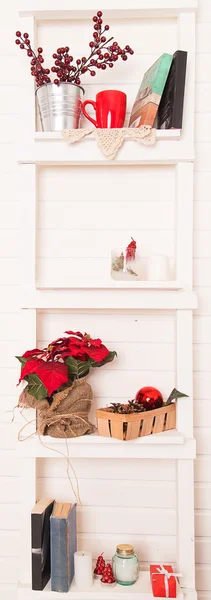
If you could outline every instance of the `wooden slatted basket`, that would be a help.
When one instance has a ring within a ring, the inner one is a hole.
[[[112,413],[105,409],[98,409],[96,412],[98,431],[98,435],[106,437],[111,437],[126,441],[172,429],[176,428],[176,403],[172,403],[167,406],[165,405],[160,408],[142,413],[130,414],[124,414]]]

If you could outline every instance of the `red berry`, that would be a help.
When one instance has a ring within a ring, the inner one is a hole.
[[[101,18],[103,13],[101,12],[103,11],[98,11],[97,13],[97,17]]]
[[[42,63],[44,62],[44,60],[42,56],[40,54],[38,57],[39,62]]]
[[[55,66],[54,65],[51,69],[52,72],[56,72],[57,70]]]
[[[126,55],[122,55],[122,60],[126,61],[128,58]]]
[[[76,78],[75,82],[78,86],[80,83],[80,78]]]
[[[97,16],[94,16],[93,19],[94,22],[97,22],[98,20]],[[17,33],[16,34],[17,36]]]
[[[28,33],[24,33],[23,36],[25,39],[29,38],[29,34]]]
[[[89,44],[89,45],[92,49],[94,47],[94,43],[92,40]]]
[[[20,40],[18,39],[16,39],[15,42],[17,45],[20,45]]]
[[[88,70],[86,66],[85,66],[81,69],[81,73],[83,73],[83,74]]]
[[[98,24],[100,24],[100,26],[103,22],[101,18],[98,19]]]
[[[57,54],[55,53],[51,56],[55,59],[57,59]]]
[[[54,84],[58,85],[59,84],[59,80],[57,79],[55,79],[54,82]]]
[[[18,29],[18,31],[16,31],[16,35],[17,37],[21,37],[21,33]]]
[[[134,53],[134,52],[131,48],[130,50],[130,54],[133,55]]]
[[[95,76],[96,74],[97,73],[93,70],[90,72],[91,76]]]
[[[65,50],[66,53],[69,52],[69,47],[67,46],[66,45]]]
[[[104,62],[101,66],[102,70],[105,70],[106,69],[106,65]]]
[[[81,60],[79,59],[77,59],[76,62],[77,65],[80,65],[81,64]]]
[[[37,53],[42,53],[43,52],[43,48],[42,47],[38,47],[37,51],[39,52]]]
[[[45,73],[48,74],[50,73],[50,71],[47,67],[47,69],[45,69]]]
[[[95,39],[98,38],[98,34],[96,30],[93,34],[93,36]]]
[[[71,62],[73,61],[73,56],[69,56],[70,63]]]
[[[112,68],[113,67],[113,63],[109,63],[109,67]]]
[[[128,45],[126,45],[125,48],[126,51],[130,51],[130,46]]]
[[[22,42],[20,45],[21,50],[22,49],[24,49],[24,44]]]
[[[101,42],[106,42],[106,37],[104,36],[101,37]]]
[[[45,78],[46,83],[51,83],[51,79],[48,77]]]
[[[90,60],[90,65],[95,65],[96,63],[97,62],[93,59]]]
[[[104,55],[104,58],[107,59],[108,59],[110,55],[109,54],[107,51]]]
[[[101,63],[97,63],[96,66],[98,69],[101,68]],[[113,65],[112,64],[112,66],[113,66]]]
[[[27,54],[29,57],[33,56],[33,54],[31,50],[27,50]]]
[[[105,25],[104,29],[107,31],[109,30],[109,25]]]
[[[57,54],[61,54],[62,52],[61,53],[61,48],[58,48],[57,50]]]
[[[98,24],[95,24],[94,27],[95,30],[97,31],[99,29]]]

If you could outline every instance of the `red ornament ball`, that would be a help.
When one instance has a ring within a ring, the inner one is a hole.
[[[147,410],[151,410],[159,408],[163,405],[163,398],[161,392],[157,389],[153,387],[149,386],[148,386],[141,388],[137,393],[135,397],[136,402],[143,405],[143,407]]]

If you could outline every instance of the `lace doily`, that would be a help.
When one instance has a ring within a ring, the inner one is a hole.
[[[114,159],[118,151],[122,145],[125,138],[130,138],[138,142],[147,145],[153,145],[156,140],[156,130],[146,125],[144,125],[139,128],[106,129],[80,129],[64,130],[63,133],[64,138],[70,143],[74,143],[80,141],[88,135],[92,134],[97,142],[97,144],[103,154],[110,160]]]

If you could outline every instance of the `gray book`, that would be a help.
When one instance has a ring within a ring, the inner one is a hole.
[[[51,590],[59,592],[68,592],[69,588],[74,576],[74,554],[77,550],[76,514],[76,504],[73,505],[68,503],[55,503],[53,512],[50,518],[50,534],[51,556]]]

